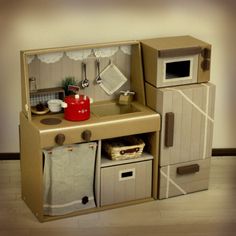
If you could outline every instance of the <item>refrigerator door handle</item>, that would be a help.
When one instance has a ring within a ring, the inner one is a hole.
[[[173,112],[169,112],[165,114],[165,146],[167,147],[171,147],[173,146],[174,134],[174,114]]]

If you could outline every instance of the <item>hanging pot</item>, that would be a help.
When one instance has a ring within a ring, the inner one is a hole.
[[[80,95],[76,94],[77,95],[73,95],[65,97],[63,104],[62,102],[62,107],[65,108],[64,111],[64,117],[66,120],[75,121],[79,121],[86,120],[90,118],[90,101],[89,97],[84,95]]]

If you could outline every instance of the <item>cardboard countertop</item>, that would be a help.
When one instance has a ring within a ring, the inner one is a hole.
[[[64,113],[49,114],[41,115],[36,115],[32,116],[32,124],[38,129],[39,129],[40,134],[42,132],[49,132],[55,130],[69,129],[73,128],[84,127],[92,127],[92,126],[106,123],[109,124],[109,123],[124,122],[128,120],[132,120],[142,119],[146,117],[155,117],[160,124],[160,115],[154,111],[149,108],[138,103],[131,103],[134,104],[139,110],[140,111],[124,114],[118,115],[114,115],[98,116],[92,112],[91,111],[90,117],[88,120],[82,121],[69,121],[65,119],[64,118]],[[55,118],[61,120],[60,124],[50,125],[43,124],[42,125],[41,120],[48,118]]]

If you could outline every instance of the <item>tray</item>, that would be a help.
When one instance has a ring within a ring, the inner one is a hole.
[[[42,111],[37,111],[36,107],[35,106],[31,106],[31,111],[33,114],[42,115],[43,115],[49,112],[49,108],[48,108],[44,107],[46,108]]]

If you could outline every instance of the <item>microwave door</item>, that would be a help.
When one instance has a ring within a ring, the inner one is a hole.
[[[158,58],[158,64],[157,83],[157,87],[163,87],[179,85],[195,83],[197,82],[198,60],[198,55],[192,55],[190,56],[185,57],[163,58]]]

